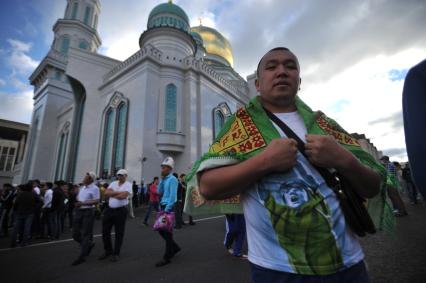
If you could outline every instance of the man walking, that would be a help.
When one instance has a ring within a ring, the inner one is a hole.
[[[381,182],[385,175],[384,168],[375,162],[373,157],[363,150],[357,142],[333,120],[321,112],[313,112],[297,95],[301,83],[299,60],[288,48],[279,47],[271,50],[264,55],[259,62],[255,84],[260,96],[253,98],[247,106],[240,109],[227,120],[220,135],[212,145],[208,153],[197,164],[188,179],[191,188],[198,186],[201,194],[206,200],[220,200],[240,197],[245,215],[251,272],[251,282],[370,282],[364,262],[364,254],[356,236],[347,225],[338,199],[316,168],[333,168],[350,183],[357,194],[364,198],[371,198],[379,194]],[[304,144],[306,157],[298,151],[296,140],[288,137],[282,123],[286,124]]]
[[[174,161],[172,157],[168,157],[161,163],[161,181],[158,187],[158,193],[162,195],[160,203],[160,207],[162,211],[169,212],[173,212],[177,199],[178,179],[174,177],[172,172],[174,167]],[[173,256],[181,250],[180,248],[174,240],[172,232],[164,231],[159,231],[159,233],[164,240],[166,245],[166,249],[162,260],[156,263],[156,267],[160,267],[166,265],[170,263]]]
[[[132,187],[131,183],[127,181],[128,173],[126,169],[120,169],[117,173],[117,180],[111,183],[105,192],[105,196],[110,198],[109,199],[108,207],[105,209],[102,222],[102,237],[105,251],[103,255],[99,257],[99,260],[103,260],[111,256],[111,261],[116,262],[119,258],[121,248],[124,236],[125,226],[127,215],[127,206],[129,203],[129,197],[132,192]],[[115,232],[115,244],[113,249],[111,236],[111,232],[113,225]]]
[[[398,189],[400,186],[398,179],[395,165],[390,161],[389,156],[383,156],[380,160],[386,169],[387,173],[387,177],[386,181],[387,187],[387,191],[390,199],[393,205],[394,211],[394,215],[398,217],[407,216],[408,214],[404,203],[399,193]]]
[[[78,192],[75,204],[75,211],[73,227],[73,238],[80,246],[80,255],[71,265],[78,265],[85,262],[85,258],[89,255],[94,246],[93,239],[93,229],[95,217],[95,206],[99,203],[100,197],[100,193],[99,188],[95,185],[96,175],[94,172],[87,172],[83,180],[83,185]]]

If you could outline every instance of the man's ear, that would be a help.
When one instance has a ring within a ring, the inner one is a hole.
[[[303,78],[299,78],[299,90],[301,89],[300,86],[301,88],[302,79]]]
[[[257,78],[255,81],[255,86],[257,91],[259,91],[259,81]]]

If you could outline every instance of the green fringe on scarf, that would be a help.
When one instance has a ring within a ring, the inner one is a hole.
[[[255,126],[259,130],[264,141],[264,145],[258,148],[249,150],[245,152],[237,151],[230,151],[222,147],[223,141],[222,139],[230,135],[237,124],[242,125],[241,119],[237,117],[238,111],[228,119],[218,135],[215,141],[210,147],[209,152],[205,154],[194,164],[192,169],[186,178],[187,182],[187,189],[185,206],[184,211],[189,214],[194,215],[224,213],[242,213],[242,207],[238,196],[229,200],[219,201],[206,201],[199,193],[199,186],[197,178],[197,173],[208,169],[231,165],[244,161],[261,152],[272,139],[280,138],[280,135],[262,108],[260,101],[260,97],[255,97],[250,102],[243,110],[248,113]],[[375,197],[368,200],[368,210],[376,226],[379,230],[394,231],[395,222],[392,211],[386,191],[386,184],[393,183],[386,171],[384,167],[380,164],[368,153],[342,128],[333,120],[329,118],[319,111],[315,112],[298,97],[296,99],[296,106],[299,113],[303,119],[309,134],[330,135],[331,133],[342,146],[356,156],[361,163],[374,170],[379,173],[383,180],[380,193]]]

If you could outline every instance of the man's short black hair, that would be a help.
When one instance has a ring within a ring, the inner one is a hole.
[[[390,161],[390,160],[389,156],[384,155],[384,156],[381,157],[380,160],[389,161]]]
[[[8,183],[5,183],[3,186],[3,187],[8,188],[13,188],[12,184]]]
[[[286,51],[291,52],[291,50],[289,48],[285,47],[276,47],[272,49],[265,53],[260,60],[257,66],[256,74],[258,78],[259,76],[259,68],[262,61],[265,55],[273,51]]]

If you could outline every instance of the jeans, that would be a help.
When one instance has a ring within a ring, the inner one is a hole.
[[[127,215],[127,211],[126,207],[112,208],[107,208],[105,209],[102,222],[102,235],[105,253],[110,254],[119,255],[123,241],[126,221]],[[115,239],[114,250],[112,247],[111,231],[113,226],[115,231]]]
[[[149,205],[148,210],[146,214],[144,219],[144,223],[148,223],[147,222],[151,213],[153,209],[157,212],[159,211],[159,203],[157,202],[149,202]]]
[[[165,240],[166,246],[165,252],[163,258],[166,260],[170,260],[179,249],[180,251],[180,248],[174,240],[173,237],[173,233],[171,232],[163,231],[159,231],[160,236]],[[164,210],[165,206],[162,205],[160,209]]]
[[[265,282],[272,283],[338,283],[369,283],[370,281],[366,267],[364,261],[362,261],[348,268],[333,274],[321,276],[319,275],[305,275],[283,272],[267,269],[251,263],[251,283],[261,283]]]
[[[183,220],[182,214],[183,212],[183,202],[178,200],[175,205],[175,227],[180,228],[181,228],[181,226],[185,224]]]
[[[242,247],[244,242],[246,231],[244,215],[240,214],[226,214],[226,232],[224,244],[227,249],[231,248],[233,245],[233,255],[238,256],[242,255]]]
[[[7,209],[5,209],[7,208],[3,209],[3,215],[1,224],[3,232],[3,234],[7,236],[8,234],[10,219],[10,213],[12,210],[11,208]]]
[[[11,241],[11,245],[14,246],[16,245],[17,236],[19,233],[19,242],[23,245],[25,245],[29,242],[31,234],[31,228],[33,220],[33,214],[29,214],[23,215],[17,214],[15,219],[14,228],[12,234]]]
[[[93,239],[93,230],[95,215],[94,209],[91,208],[87,209],[74,209],[73,237],[74,240],[79,243],[81,248],[80,257],[84,258],[84,257],[88,255]]]

